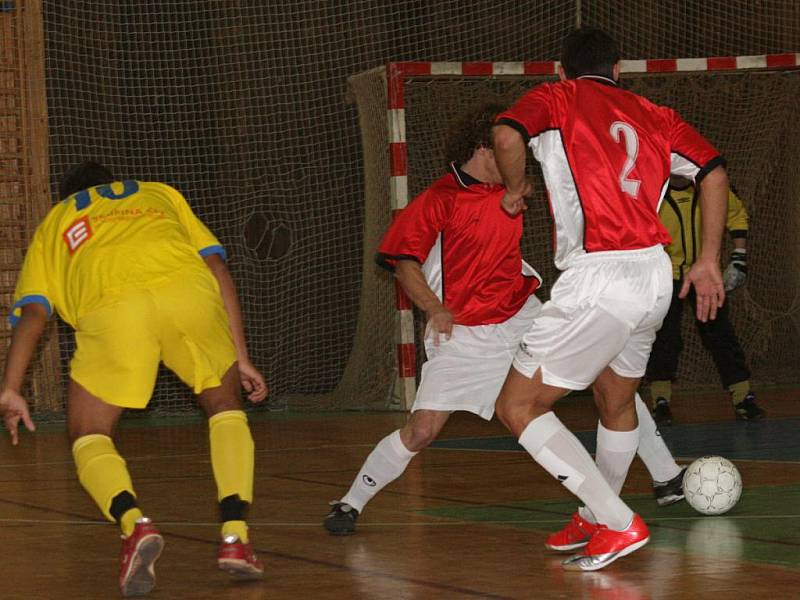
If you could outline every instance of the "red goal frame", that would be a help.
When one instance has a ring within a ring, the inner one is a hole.
[[[396,217],[408,204],[408,170],[405,107],[405,83],[408,78],[431,78],[453,76],[490,78],[508,76],[557,76],[559,63],[555,61],[499,62],[429,62],[391,62],[386,65],[387,99],[387,117],[389,138],[389,184],[392,218]],[[764,55],[673,59],[622,60],[620,64],[621,73],[656,73],[721,71],[776,70],[800,67],[800,53]],[[407,409],[413,404],[416,391],[416,350],[413,308],[410,300],[395,279],[395,307],[398,313],[396,336],[397,365],[400,388],[400,404]]]

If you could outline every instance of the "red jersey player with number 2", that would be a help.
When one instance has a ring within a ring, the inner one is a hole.
[[[507,190],[501,203],[512,216],[524,210],[526,146],[541,164],[553,217],[556,266],[563,271],[551,291],[551,297],[523,339],[496,404],[497,414],[533,458],[585,504],[589,511],[576,513],[565,529],[548,537],[546,546],[563,550],[584,549],[563,563],[566,569],[588,571],[600,569],[645,545],[649,539],[648,526],[618,497],[640,439],[633,397],[645,370],[653,342],[671,301],[671,263],[663,247],[671,241],[657,215],[671,173],[691,179],[701,188],[702,253],[684,280],[683,297],[693,284],[697,297],[697,319],[713,319],[725,296],[718,258],[726,212],[728,185],[723,159],[713,146],[673,111],[618,87],[620,55],[614,40],[598,29],[580,28],[565,38],[559,72],[561,82],[537,85],[497,119],[494,135],[495,156]],[[591,386],[600,415],[596,463],[554,414],[551,407],[562,395]]]

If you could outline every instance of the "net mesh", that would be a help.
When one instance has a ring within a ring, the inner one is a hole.
[[[348,357],[363,354],[353,338],[390,331],[392,316],[358,310],[376,301],[360,293],[368,258],[362,255],[364,221],[359,129],[354,107],[345,100],[346,76],[396,57],[521,55],[550,53],[573,20],[569,1],[552,2],[541,12],[550,24],[547,36],[533,38],[507,18],[503,36],[492,36],[494,2],[476,1],[470,18],[458,11],[458,2],[429,3],[333,2],[246,3],[235,0],[207,3],[184,0],[130,1],[109,3],[44,1],[45,47],[53,183],[70,164],[88,157],[104,162],[120,176],[165,181],[181,190],[197,213],[224,242],[242,300],[251,355],[269,379],[272,408],[378,407],[386,404],[390,375],[380,376],[370,361],[392,364],[391,337],[382,351],[354,362]],[[167,371],[162,369],[151,408],[165,412],[192,407],[188,390]],[[61,347],[65,362],[74,347],[65,328]],[[476,37],[461,35],[468,20]]]
[[[345,96],[346,77],[392,60],[556,60],[562,37],[578,22],[605,27],[617,36],[627,58],[760,53],[796,51],[800,32],[800,6],[792,0],[712,0],[696,11],[681,0],[627,3],[560,0],[528,2],[524,10],[513,0],[440,1],[296,0],[287,3],[175,0],[127,0],[100,2],[85,0],[1,0],[0,7],[3,99],[0,109],[2,143],[18,143],[30,153],[25,160],[3,160],[3,248],[12,248],[2,265],[3,305],[7,305],[25,244],[39,213],[19,227],[19,210],[30,214],[31,189],[47,189],[71,163],[90,158],[101,160],[121,176],[164,181],[177,187],[226,245],[243,302],[252,357],[269,378],[273,408],[371,408],[387,406],[394,378],[393,293],[390,282],[372,266],[371,255],[388,218],[388,213],[365,210],[364,189],[374,189],[377,146],[367,139],[368,121],[383,122],[385,104],[378,103],[358,113]],[[24,131],[7,134],[27,105],[21,91],[26,78],[31,89],[47,92],[50,174],[42,181],[28,181],[31,166],[42,162]],[[178,411],[193,407],[187,388],[167,373],[161,373],[152,406],[159,411]],[[72,340],[62,328],[59,377],[44,371],[34,373],[33,402],[57,396],[51,383],[65,380]],[[45,75],[27,68],[18,51],[23,41],[45,58]],[[21,19],[41,8],[44,35],[33,39]],[[9,329],[2,325],[3,349],[8,345]],[[794,328],[769,321],[787,335]],[[373,93],[379,97],[382,84],[375,83]]]
[[[800,90],[800,71],[775,72],[674,73],[623,76],[624,87],[675,109],[717,145],[728,159],[728,174],[751,215],[748,285],[730,295],[731,315],[757,383],[797,383],[800,352],[797,343],[800,312],[800,251],[793,241],[800,221],[800,208],[796,202],[800,176],[793,166],[798,157],[796,140],[800,134],[800,105],[795,101]],[[443,149],[446,129],[453,116],[486,101],[498,101],[507,105],[545,78],[525,77],[480,78],[472,77],[413,77],[406,80],[404,88],[409,197],[415,196],[444,172]],[[543,275],[545,283],[540,297],[546,298],[557,273],[552,263],[552,228],[539,169],[530,165],[536,193],[524,220],[523,255]],[[719,385],[709,354],[702,347],[692,318],[687,316],[683,323],[685,346],[679,365],[679,378],[682,383]],[[365,155],[366,169],[383,169],[385,179],[377,179],[378,188],[367,188],[367,212],[384,211],[388,195],[385,133],[369,141]],[[372,106],[385,107],[385,91],[382,96],[359,99],[363,117],[370,113],[375,120],[374,129],[386,129],[386,116]],[[378,88],[369,86],[384,75],[380,71],[351,78],[352,85],[361,95]],[[418,336],[424,324],[419,318],[415,321]],[[424,359],[418,346],[418,361]]]

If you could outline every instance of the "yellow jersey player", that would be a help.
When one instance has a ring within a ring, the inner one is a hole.
[[[148,593],[155,584],[154,565],[164,546],[163,538],[139,507],[128,471],[111,438],[124,408],[144,408],[150,400],[160,360],[192,388],[209,420],[211,459],[223,525],[218,566],[238,578],[259,579],[264,572],[249,543],[245,514],[253,495],[254,444],[240,400],[239,385],[245,387],[250,401],[261,402],[267,395],[267,383],[248,358],[237,292],[225,263],[225,251],[216,238],[194,214],[179,191],[161,183],[116,179],[104,166],[87,161],[70,170],[59,185],[61,202],[52,208],[34,234],[18,280],[10,319],[15,328],[0,391],[0,411],[16,445],[20,419],[30,431],[35,429],[25,400],[20,393],[25,373],[48,318],[54,310],[75,330],[76,349],[70,364],[67,423],[79,480],[107,519],[117,522],[124,533],[119,587],[125,597]]]
[[[696,297],[692,292],[684,299],[679,294],[685,275],[694,263],[701,250],[701,220],[699,190],[688,180],[682,177],[671,176],[669,190],[659,210],[659,217],[673,240],[665,247],[673,264],[673,294],[669,309],[655,340],[647,368],[647,375],[653,400],[653,416],[658,425],[671,425],[673,419],[670,404],[672,396],[672,383],[677,375],[679,358],[683,348],[682,323],[684,300],[695,303]],[[744,353],[729,316],[728,304],[719,308],[716,319],[705,322],[696,321],[697,330],[704,347],[710,352],[723,387],[729,391],[737,419],[752,421],[763,419],[767,413],[758,404],[750,386],[750,373]],[[747,272],[747,241],[749,226],[748,213],[738,196],[732,190],[728,195],[726,226],[733,245],[730,261],[723,275],[726,292],[731,292],[745,283]]]

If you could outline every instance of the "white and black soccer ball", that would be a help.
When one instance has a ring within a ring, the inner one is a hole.
[[[719,515],[727,512],[736,505],[741,495],[742,489],[742,482],[740,473],[733,463],[720,456],[706,456],[696,460],[688,467],[684,476],[683,485],[685,498],[689,505],[699,512],[706,515]]]

